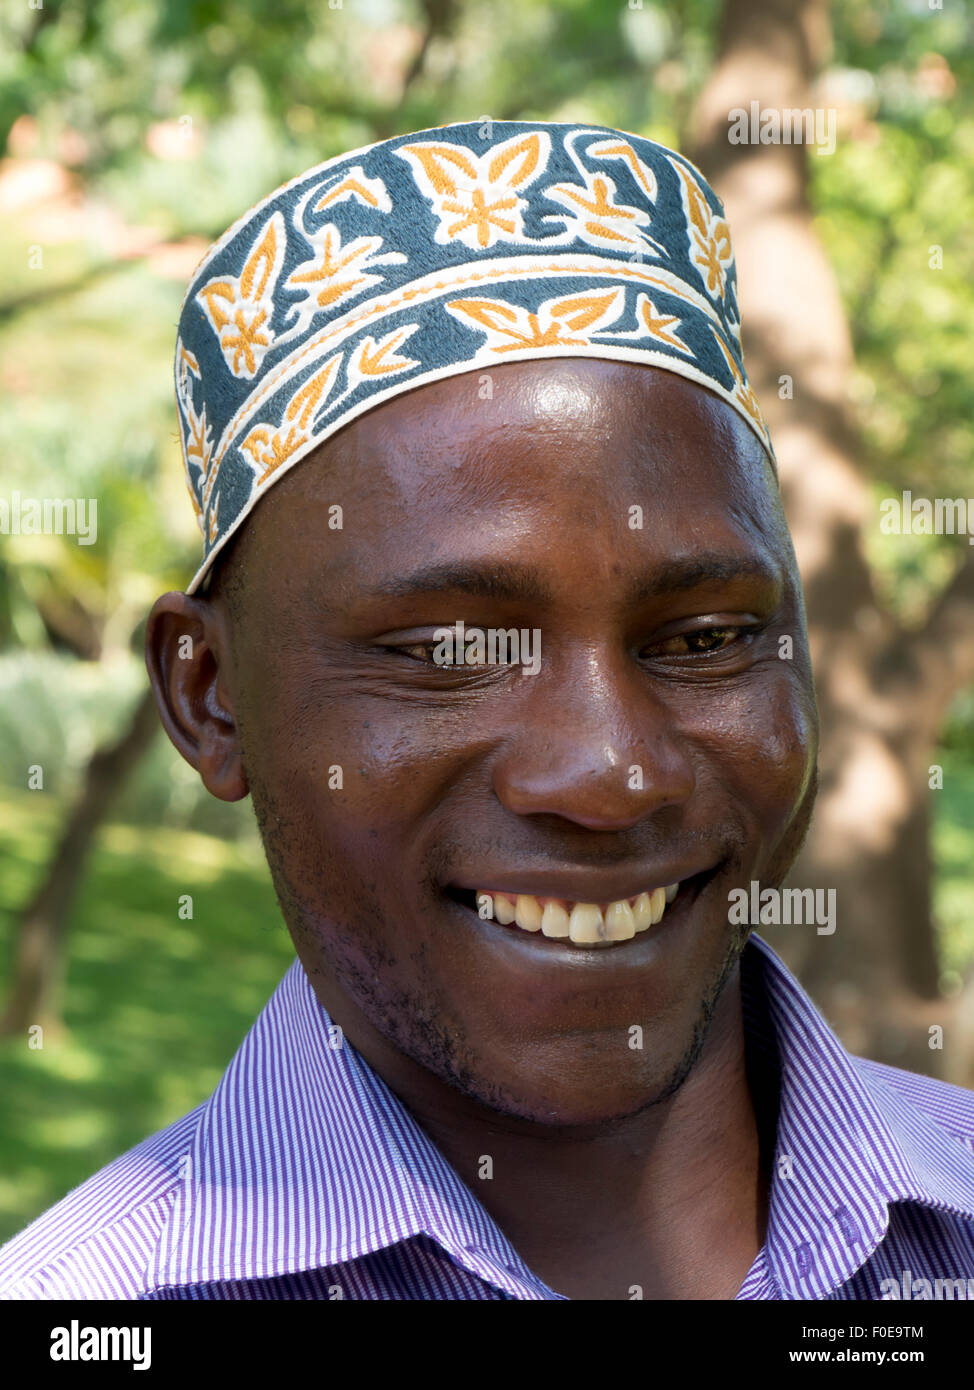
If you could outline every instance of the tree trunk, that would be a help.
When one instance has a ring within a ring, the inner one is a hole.
[[[159,725],[155,701],[150,689],[137,702],[125,732],[117,742],[97,748],[87,764],[79,795],[65,818],[60,838],[35,895],[20,915],[16,936],[14,977],[6,1010],[0,1022],[0,1034],[15,1035],[39,1024],[56,1034],[61,1029],[60,998],[64,972],[65,941],[70,918],[91,845],[117,793],[151,743]]]
[[[879,603],[863,548],[863,528],[879,524],[868,495],[863,447],[855,429],[847,391],[854,363],[850,334],[834,276],[816,236],[807,196],[808,160],[822,157],[802,144],[731,144],[730,110],[813,108],[812,78],[828,56],[830,33],[827,0],[725,0],[716,62],[696,107],[691,145],[694,157],[724,200],[736,251],[747,367],[776,445],[784,500],[803,578],[822,727],[821,790],[812,830],[789,881],[796,886],[836,889],[837,928],[830,937],[807,927],[769,928],[766,936],[798,972],[849,1048],[883,1061],[974,1086],[972,1000],[942,1000],[930,897],[930,766],[938,734],[953,695],[974,677],[974,565],[969,554],[921,633],[905,633]],[[931,1049],[928,1029],[944,1025],[944,1051]]]

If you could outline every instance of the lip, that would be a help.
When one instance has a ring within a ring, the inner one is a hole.
[[[585,869],[554,869],[520,870],[504,865],[489,865],[451,881],[446,891],[458,890],[468,893],[487,891],[512,895],[520,894],[565,901],[604,904],[631,899],[659,887],[666,887],[711,873],[719,866],[715,861],[705,864],[675,861],[664,865],[651,865],[607,870]]]

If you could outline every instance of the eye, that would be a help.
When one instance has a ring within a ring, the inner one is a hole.
[[[427,664],[442,664],[434,662],[433,652],[441,644],[434,642],[427,642],[395,647],[391,649],[406,656],[410,659]]]
[[[391,652],[403,656],[408,660],[440,670],[450,670],[456,667],[479,666],[479,664],[466,661],[463,647],[456,649],[453,645],[438,639],[418,642],[399,644],[386,648]]]
[[[644,649],[643,655],[662,656],[706,656],[722,652],[739,640],[751,636],[751,630],[732,626],[720,626],[675,635]]]

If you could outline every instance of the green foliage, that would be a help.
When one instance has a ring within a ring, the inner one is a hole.
[[[918,494],[965,497],[973,492],[974,418],[970,365],[970,327],[974,313],[974,51],[970,43],[970,6],[953,3],[933,12],[925,3],[891,5],[858,0],[834,8],[837,74],[824,88],[840,106],[840,142],[832,158],[811,160],[812,192],[819,228],[848,304],[859,375],[853,387],[875,470],[888,489],[912,488]]]
[[[209,0],[60,0],[42,8],[7,7],[0,20],[0,140],[15,124],[16,150],[61,163],[92,208],[164,242],[191,235],[207,241],[270,188],[316,161],[391,133],[479,115],[590,118],[679,143],[712,57],[720,8],[714,0],[630,7],[615,0],[468,0],[362,0],[339,6],[253,0],[229,8]],[[933,12],[923,0],[854,0],[833,8],[835,50],[818,99],[839,110],[839,145],[833,157],[810,159],[811,192],[820,229],[848,304],[859,366],[852,384],[875,473],[883,486],[966,496],[974,438],[968,359],[974,296],[974,68],[969,0]],[[174,324],[187,274],[162,271],[150,258],[119,267],[117,244],[89,214],[76,233],[52,240],[25,214],[0,231],[0,302],[22,306],[0,329],[3,382],[17,399],[6,437],[17,439],[11,478],[88,477],[99,490],[107,527],[103,575],[87,580],[100,625],[122,600],[122,576],[135,572],[178,581],[192,563],[194,534],[168,519],[178,511],[170,362]],[[903,555],[903,586],[893,563],[887,594],[907,611],[921,602],[914,556]],[[37,575],[25,588],[16,572],[31,561],[20,554],[0,561],[0,575],[31,603],[37,599]],[[7,595],[0,599],[0,637],[16,640],[31,620],[13,624]],[[75,582],[78,556],[63,546],[61,589]],[[44,269],[27,269],[27,250],[44,244]],[[943,569],[934,565],[924,584],[929,598]],[[943,269],[928,267],[935,246],[943,247]]]
[[[0,1243],[103,1164],[206,1099],[293,956],[262,856],[253,844],[234,846],[216,837],[115,823],[104,831],[84,884],[72,928],[71,965],[65,1008],[66,1035],[44,1038],[44,1048],[32,1051],[23,1037],[0,1041],[4,1121],[0,1129]],[[6,957],[10,949],[8,926],[44,863],[58,816],[54,798],[26,792],[0,801],[0,949]],[[193,920],[179,918],[179,898],[192,895]]]
[[[69,537],[0,538],[0,894],[0,925],[5,931],[32,888],[89,752],[121,723],[143,685],[139,628],[156,593],[186,584],[200,545],[182,479],[172,392],[172,353],[182,292],[205,243],[280,182],[334,154],[394,133],[480,116],[596,120],[680,145],[716,44],[717,0],[629,6],[622,0],[344,0],[343,7],[272,0],[47,0],[35,11],[25,1],[0,13],[0,138],[18,162],[0,166],[0,185],[15,172],[50,186],[0,219],[0,389],[6,400],[2,494],[97,497],[98,544],[81,548]],[[73,924],[65,1040],[34,1053],[18,1042],[3,1044],[5,1123],[0,1129],[0,1240],[105,1161],[205,1098],[291,956],[247,806],[216,803],[161,736],[122,795],[96,853]],[[849,313],[858,365],[850,390],[866,439],[877,500],[907,487],[929,495],[970,496],[974,436],[969,347],[974,308],[974,58],[969,0],[931,11],[926,0],[848,0],[832,6],[836,45],[820,101],[840,110],[836,154],[810,160],[810,198]],[[935,892],[945,969],[962,973],[973,956],[974,698],[959,699],[943,737],[952,771],[937,799]],[[957,537],[885,544],[877,528],[868,536],[878,587],[904,622],[918,623],[959,559]],[[27,765],[45,766],[45,794],[24,792]],[[187,890],[195,895],[194,921],[178,920],[175,900]]]

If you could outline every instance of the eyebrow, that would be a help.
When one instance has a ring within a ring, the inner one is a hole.
[[[690,556],[667,562],[638,581],[630,594],[630,601],[636,603],[643,602],[658,596],[679,593],[712,584],[729,583],[743,579],[756,579],[766,584],[777,584],[781,577],[778,568],[768,559],[762,559],[756,556],[735,555],[725,552],[697,552]]]
[[[553,592],[533,570],[513,564],[502,565],[443,562],[421,568],[403,576],[391,577],[368,590],[368,598],[406,598],[418,595],[453,592],[501,601],[541,604],[553,603]],[[628,594],[629,602],[636,603],[712,584],[726,583],[745,578],[755,578],[766,583],[777,583],[780,577],[776,567],[767,560],[724,552],[698,552],[684,558],[668,561],[640,578]]]

